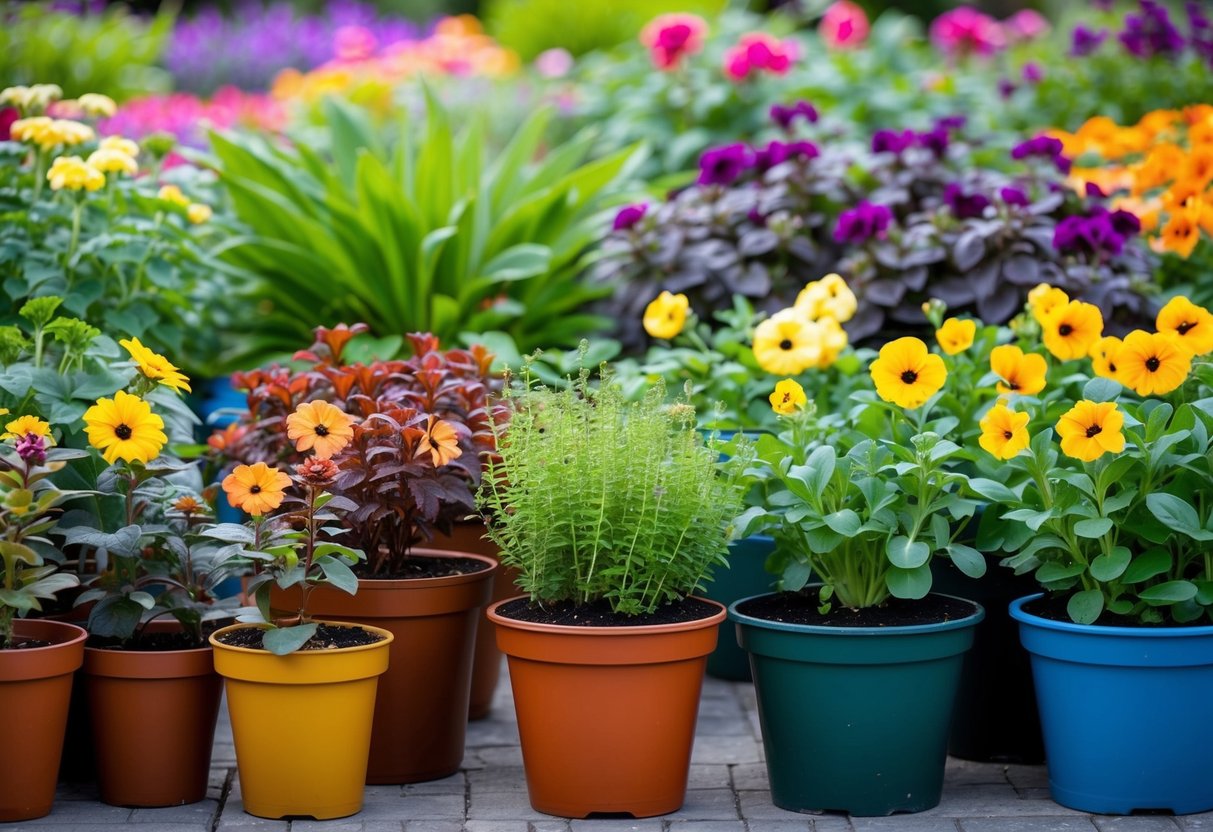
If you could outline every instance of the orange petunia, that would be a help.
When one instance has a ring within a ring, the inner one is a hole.
[[[251,465],[239,465],[221,483],[231,505],[254,516],[262,516],[278,508],[283,501],[285,489],[291,485],[291,479],[287,474],[262,462]]]
[[[458,445],[458,433],[451,423],[430,414],[425,432],[417,446],[417,454],[430,453],[433,465],[437,468],[445,465],[462,455],[462,450]]]
[[[318,459],[328,459],[345,447],[353,436],[352,424],[353,418],[328,402],[316,401],[302,404],[287,418],[288,438],[295,443],[297,450],[301,452],[312,450]]]
[[[1172,213],[1169,219],[1162,229],[1159,237],[1152,239],[1151,246],[1157,251],[1174,253],[1184,258],[1189,257],[1199,241],[1201,236],[1200,220],[1202,215],[1199,207],[1182,207]]]

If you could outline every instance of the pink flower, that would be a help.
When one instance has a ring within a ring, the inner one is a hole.
[[[337,29],[334,35],[334,52],[338,61],[349,62],[354,62],[367,59],[374,55],[378,44],[375,34],[364,26],[346,25]]]
[[[551,48],[539,54],[534,61],[534,67],[541,76],[547,78],[557,78],[565,76],[572,68],[574,64],[574,58],[568,51],[562,48]]]
[[[1000,24],[993,18],[971,7],[962,6],[939,15],[931,24],[929,30],[930,41],[948,57],[963,57],[973,54],[988,56],[1002,50],[1006,44],[1006,37]]]
[[[0,111],[0,141],[7,141],[10,137],[10,128],[12,123],[19,119],[20,114],[18,110],[14,108],[2,108]]]
[[[818,30],[819,34],[828,47],[835,49],[847,49],[860,47],[866,40],[869,33],[869,21],[863,8],[850,0],[838,0],[827,8],[819,23]]]
[[[1002,24],[1005,31],[1012,40],[1021,41],[1033,40],[1044,35],[1050,31],[1051,27],[1049,21],[1037,11],[1025,8],[1008,17]]]
[[[733,81],[745,81],[755,72],[766,72],[776,75],[785,75],[798,57],[798,48],[793,40],[782,41],[772,35],[762,32],[752,32],[741,36],[738,44],[726,51],[723,63],[724,73]]]
[[[657,16],[647,24],[640,33],[640,42],[650,49],[650,54],[655,67],[665,71],[671,71],[677,69],[683,57],[695,54],[701,51],[708,28],[706,21],[697,15],[685,13],[670,13]]]

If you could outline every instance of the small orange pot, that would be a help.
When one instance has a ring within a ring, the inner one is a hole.
[[[101,800],[114,806],[163,807],[198,802],[206,797],[213,740],[223,682],[214,669],[213,652],[210,645],[195,649],[172,651],[128,651],[86,647],[82,673],[86,682]],[[181,625],[167,621],[148,624],[151,631],[178,631]]]
[[[52,642],[50,646],[40,648],[0,650],[0,713],[5,715],[4,742],[8,755],[0,781],[0,822],[28,820],[49,815],[53,803],[74,673],[81,666],[87,631],[77,626],[63,622],[40,620],[17,620],[14,625],[16,636]]]
[[[471,553],[414,549],[412,557],[458,556],[486,562],[491,568],[452,577],[391,580],[360,579],[356,596],[320,585],[309,597],[309,611],[313,616],[382,628],[393,635],[388,671],[380,678],[366,780],[367,784],[403,784],[444,778],[458,770],[463,758],[476,627],[483,607],[488,603],[497,566],[493,559]],[[274,609],[295,609],[298,604],[298,587],[283,591],[275,586],[270,597]]]
[[[707,655],[715,648],[719,623],[726,617],[723,605],[709,601],[717,612],[708,618],[676,624],[629,627],[583,627],[548,625],[512,620],[496,613],[502,602],[490,606],[487,617],[496,625],[498,645],[508,658],[530,800],[536,810],[561,817],[584,818],[594,813],[626,813],[638,818],[674,813],[684,802],[697,714]]]
[[[495,630],[482,615],[477,625],[468,719],[477,720],[488,716],[499,680],[502,655],[496,644]],[[500,566],[498,546],[487,538],[484,523],[457,523],[450,536],[437,536],[430,544],[436,550],[467,552],[483,555],[498,561],[499,567],[494,580],[491,602],[505,600],[517,594],[517,569]]]

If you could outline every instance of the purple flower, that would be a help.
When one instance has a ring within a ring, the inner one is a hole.
[[[892,212],[886,205],[872,203],[863,200],[853,209],[842,212],[838,219],[833,238],[840,243],[862,244],[873,237],[883,239],[892,217]]]
[[[1127,51],[1139,58],[1174,55],[1183,50],[1185,40],[1171,20],[1166,8],[1153,0],[1141,0],[1141,14],[1128,14],[1125,18],[1125,30],[1118,35],[1120,41]]]
[[[1085,195],[1089,198],[1104,198],[1107,196],[1099,185],[1093,182],[1086,182],[1084,188]]]
[[[1029,197],[1023,189],[1016,187],[1004,187],[1000,189],[999,195],[1004,204],[1010,206],[1027,207],[1030,203]]]
[[[1093,206],[1086,216],[1079,215],[1066,217],[1057,224],[1054,231],[1053,247],[1060,252],[1073,254],[1116,255],[1121,253],[1127,238],[1140,232],[1140,224],[1136,217],[1123,211],[1109,212],[1101,206]]]
[[[623,207],[615,216],[612,227],[614,231],[628,230],[632,228],[646,215],[648,206],[644,203],[637,203]]]
[[[958,131],[963,129],[967,122],[967,117],[963,115],[952,115],[939,118],[935,122],[934,129],[943,129],[949,131]]]
[[[803,118],[810,123],[816,123],[819,118],[818,112],[810,102],[801,100],[790,106],[776,104],[771,107],[769,113],[771,120],[781,128],[785,130],[790,130],[797,118]]]
[[[1050,159],[1061,173],[1068,173],[1071,166],[1070,160],[1062,155],[1063,145],[1060,140],[1046,135],[1040,135],[1014,146],[1011,151],[1011,159],[1020,160],[1031,157],[1038,157]]]
[[[943,199],[957,219],[965,219],[981,217],[990,203],[987,197],[977,192],[966,194],[962,186],[957,183],[950,183],[945,188]]]
[[[1206,16],[1199,3],[1194,0],[1187,0],[1185,7],[1190,26],[1189,44],[1195,52],[1203,58],[1213,67],[1213,22]]]
[[[766,217],[755,207],[751,207],[747,213],[747,218],[753,225],[765,227],[766,223]]]
[[[46,460],[46,444],[43,437],[33,433],[28,433],[17,440],[16,447],[16,453],[29,465],[34,466],[43,464]]]
[[[873,153],[879,153],[886,152],[899,154],[913,145],[916,139],[915,132],[911,130],[895,131],[882,128],[874,133],[871,142],[871,149]]]
[[[1110,223],[1115,232],[1126,238],[1134,236],[1140,233],[1141,229],[1141,224],[1139,218],[1132,213],[1124,210],[1117,210],[1108,214]]]
[[[733,183],[749,168],[755,163],[750,149],[744,144],[736,143],[706,150],[699,159],[700,174],[696,182],[701,185],[728,185]]]
[[[764,147],[755,151],[754,158],[754,166],[759,172],[768,170],[786,161],[789,157],[789,145],[780,141],[771,141]]]
[[[1044,72],[1042,67],[1036,62],[1027,62],[1022,68],[1022,76],[1025,82],[1032,84],[1039,84],[1044,78]]]
[[[818,157],[820,154],[818,147],[812,142],[805,140],[800,140],[786,145],[788,158],[801,158],[807,161]]]
[[[1001,98],[1006,99],[1010,98],[1017,88],[1013,82],[1006,78],[1000,78],[997,83],[997,89]]]
[[[916,143],[920,146],[931,151],[938,158],[942,158],[946,153],[950,139],[949,131],[943,127],[936,126],[934,129],[918,133],[916,137]]]
[[[1096,51],[1109,36],[1109,32],[1105,29],[1094,31],[1080,24],[1075,27],[1072,33],[1070,55],[1072,57],[1084,57]]]

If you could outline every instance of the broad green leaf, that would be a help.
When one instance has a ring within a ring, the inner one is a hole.
[[[1108,554],[1098,556],[1092,560],[1089,569],[1090,575],[1097,581],[1106,582],[1115,580],[1121,577],[1131,563],[1131,554],[1128,548],[1121,546],[1117,546]]]
[[[1122,583],[1139,583],[1169,571],[1172,566],[1172,559],[1169,552],[1160,548],[1152,548],[1133,558],[1121,577]]]
[[[1196,597],[1197,591],[1196,585],[1189,581],[1183,580],[1174,580],[1146,588],[1137,594],[1140,599],[1152,605],[1166,605],[1190,600]]]
[[[851,509],[843,509],[837,512],[827,515],[823,519],[830,529],[845,537],[852,537],[857,534],[862,524],[861,518]]]
[[[953,543],[946,549],[952,561],[961,572],[971,578],[980,578],[987,572],[987,565],[985,557],[977,550],[963,544]]]
[[[1075,623],[1084,624],[1092,624],[1099,618],[1104,608],[1104,597],[1101,591],[1097,589],[1090,589],[1078,592],[1071,596],[1067,603],[1067,611],[1070,617]]]
[[[298,650],[315,634],[319,626],[315,622],[288,627],[276,627],[265,630],[263,636],[263,645],[265,649],[274,654],[280,656],[289,654]]]
[[[932,584],[932,575],[929,565],[925,564],[916,568],[906,569],[895,566],[891,567],[886,577],[886,584],[891,594],[895,597],[905,599],[919,599],[925,597],[930,591]]]
[[[912,570],[923,565],[931,558],[931,547],[921,541],[912,541],[904,535],[899,535],[889,540],[886,549],[886,553],[890,562],[896,567],[906,570]]]
[[[1111,530],[1113,523],[1111,519],[1104,517],[1097,517],[1079,521],[1074,526],[1074,532],[1079,536],[1085,538],[1093,539],[1101,537]]]

